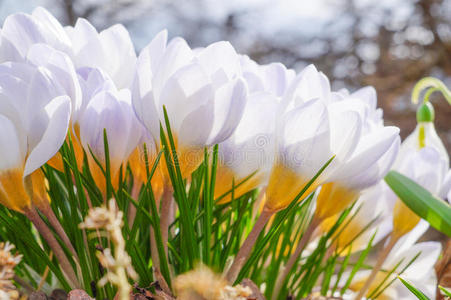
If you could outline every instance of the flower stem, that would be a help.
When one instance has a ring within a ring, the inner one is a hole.
[[[50,224],[66,246],[72,254],[77,262],[78,264],[79,260],[79,259],[75,249],[72,244],[70,240],[62,226],[49,204],[48,201],[40,201],[41,205],[37,208],[48,220]]]
[[[274,213],[273,211],[263,210],[254,226],[241,247],[232,264],[226,276],[227,280],[232,284],[233,284],[245,262],[246,262],[257,239],[259,235],[265,226],[268,221]]]
[[[273,299],[277,299],[277,295],[278,295],[281,289],[282,285],[285,281],[288,275],[292,269],[302,253],[305,247],[311,239],[313,233],[318,226],[321,222],[318,218],[313,218],[312,222],[308,225],[299,242],[294,253],[290,257],[285,266],[281,275],[277,278],[273,294]]]
[[[400,236],[395,235],[392,233],[389,238],[389,240],[387,244],[384,248],[380,253],[370,275],[356,297],[355,300],[359,300],[366,295],[366,294],[372,283],[376,277],[377,274],[380,270],[381,269],[384,262],[398,240],[399,240]]]
[[[136,217],[137,210],[135,206],[133,205],[129,205],[128,210],[128,225],[130,229],[132,228]],[[140,182],[135,182],[133,185],[131,193],[131,197],[137,201],[138,201],[139,195],[142,185],[142,183]]]
[[[167,257],[168,253],[168,242],[169,226],[172,221],[173,217],[173,193],[172,188],[166,184],[160,203],[161,207],[160,214],[160,227],[162,236],[162,240],[166,257]]]
[[[77,278],[75,273],[70,263],[63,250],[56,239],[53,235],[51,231],[43,221],[36,210],[33,208],[24,211],[24,213],[33,224],[46,241],[52,250],[60,264],[63,272],[66,276],[68,280],[69,284],[73,289],[80,288],[80,285]]]

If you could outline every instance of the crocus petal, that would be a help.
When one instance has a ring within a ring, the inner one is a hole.
[[[352,177],[348,177],[347,181],[350,187],[361,190],[362,189],[367,188],[375,184],[381,180],[388,172],[391,168],[397,156],[400,145],[400,138],[398,137],[392,144],[385,154],[375,163],[368,168],[364,173],[356,174]]]
[[[279,97],[283,95],[291,79],[288,71],[284,65],[280,63],[272,63],[264,67],[264,74],[266,86],[269,92]]]
[[[22,167],[23,156],[22,158],[20,153],[24,153],[21,148],[19,139],[21,138],[14,125],[12,121],[5,116],[0,114],[0,173],[5,170],[8,170]]]
[[[97,40],[97,35],[98,35],[97,31],[86,19],[82,18],[78,18],[74,27],[69,26],[64,28],[72,43],[74,58],[75,61],[77,61],[77,55],[78,57],[81,50],[87,43],[92,42]],[[94,48],[99,49],[100,48]]]
[[[171,125],[177,132],[184,117],[201,106],[214,99],[214,91],[208,79],[207,75],[201,67],[197,64],[192,63],[178,70],[166,83],[160,97],[160,103],[161,107],[157,107],[161,112],[164,104],[167,110],[169,118],[171,122]]]
[[[38,7],[33,10],[32,15],[35,18],[45,27],[46,33],[47,43],[57,49],[65,52],[71,55],[71,48],[72,44],[63,27],[53,15],[43,7]]]
[[[245,178],[256,171],[260,171],[266,175],[271,167],[274,159],[275,149],[275,121],[278,103],[276,97],[268,93],[255,93],[250,96],[243,113],[243,117],[233,135],[225,141],[219,144],[219,156],[223,164],[233,170],[234,173],[238,179]],[[256,127],[255,124],[261,124]]]
[[[309,65],[301,71],[297,77],[293,80],[288,88],[286,93],[282,100],[282,109],[290,109],[290,105],[293,106],[297,106],[302,104],[313,99],[322,99],[326,104],[330,96],[330,85],[328,79],[323,74],[319,72],[314,65]]]
[[[7,39],[0,34],[0,62],[11,61],[19,61],[23,60],[23,58],[16,47]]]
[[[82,98],[81,97],[81,90],[73,64],[69,57],[65,53],[58,51],[47,45],[43,44],[35,44],[30,49],[27,55],[27,60],[35,65],[44,67],[48,69],[52,72],[52,76],[64,89],[72,101],[72,110],[78,110],[81,105]]]
[[[25,121],[24,116],[19,112],[23,112],[28,106],[27,100],[28,84],[23,80],[10,74],[6,73],[2,67],[4,65],[0,65],[0,83],[2,99],[0,102],[0,112],[7,115],[10,119],[12,119],[16,124],[18,120]]]
[[[279,154],[284,163],[308,178],[312,177],[333,155],[330,149],[330,135],[329,118],[326,108],[322,102],[317,100],[312,100],[292,110],[283,117],[284,123],[282,127],[282,131],[279,135]]]
[[[399,261],[399,260],[403,259],[397,270],[401,270],[407,266],[411,262],[414,257],[418,255],[414,262],[407,268],[403,274],[407,278],[417,280],[424,278],[425,273],[424,271],[432,267],[439,257],[441,250],[441,244],[438,242],[422,242],[424,243],[419,243],[412,246],[408,249],[402,252],[391,252],[394,253],[388,256],[384,267],[390,269],[394,267]]]
[[[47,162],[52,157],[59,151],[59,149],[64,142],[68,129],[71,110],[71,104],[69,96],[59,96],[50,101],[45,107],[44,110],[48,117],[48,122],[47,127],[39,143],[33,148],[32,148],[25,165],[24,177],[30,174]]]
[[[128,32],[123,25],[117,24],[103,31],[99,35],[99,37],[106,60],[107,64],[102,66],[105,71],[110,74],[116,85],[120,88],[130,87],[134,74],[136,59],[134,47]],[[115,62],[117,63],[110,63]]]
[[[209,75],[215,87],[219,87],[231,79],[239,72],[240,68],[239,58],[232,45],[229,42],[221,41],[212,44],[200,51],[196,58]],[[218,59],[219,56],[222,59]]]
[[[214,106],[212,101],[210,101],[205,104],[200,106],[195,110],[190,113],[186,116],[181,124],[179,132],[179,139],[181,146],[190,147],[203,147],[206,143],[210,133],[214,121],[213,116]]]
[[[377,160],[381,158],[399,137],[399,129],[396,127],[384,127],[372,133],[363,136],[360,141],[352,157],[339,171],[340,175],[335,175],[344,178],[348,178],[357,174],[362,174],[373,164],[377,162]]]
[[[14,44],[19,53],[20,53],[21,57],[25,57],[28,51],[31,46],[36,43],[46,43],[45,33],[42,25],[38,23],[36,19],[29,15],[22,13],[11,15],[6,18],[2,30],[2,35],[9,41]]]
[[[360,89],[353,93],[352,93],[351,97],[359,98],[360,99],[364,101],[368,106],[374,110],[376,109],[377,105],[377,98],[376,91],[374,87],[368,86],[369,87],[364,87]]]
[[[233,132],[238,125],[243,114],[244,108],[246,105],[247,87],[243,79],[238,79],[228,83],[228,84],[217,90],[214,102],[215,109],[214,116],[214,124],[209,139],[208,144],[216,144],[228,138]]]
[[[171,76],[179,69],[184,66],[190,63],[193,57],[192,49],[187,45],[186,41],[180,38],[175,38],[169,43],[167,47],[164,55],[161,60],[155,73],[155,77],[153,83],[154,94],[157,101],[161,93],[165,83],[168,79]]]
[[[358,113],[351,111],[346,111],[342,113],[333,113],[330,115],[331,139],[331,150],[336,156],[332,164],[339,164],[344,162],[351,156],[357,145],[360,139],[361,135],[362,121]],[[328,169],[332,169],[332,167]]]

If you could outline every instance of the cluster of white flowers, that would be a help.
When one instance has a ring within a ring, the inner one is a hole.
[[[166,30],[161,32],[137,55],[127,31],[122,25],[116,25],[99,32],[87,20],[79,19],[75,26],[64,27],[44,8],[36,8],[32,14],[15,14],[7,17],[1,30],[0,61],[0,204],[22,212],[34,204],[26,188],[26,181],[46,163],[60,169],[62,165],[58,152],[70,131],[79,162],[90,150],[104,164],[104,129],[108,137],[113,185],[118,178],[121,164],[131,163],[136,173],[144,161],[139,161],[139,152],[144,142],[151,153],[157,153],[160,147],[160,123],[164,123],[164,107],[166,108],[175,140],[183,176],[188,177],[202,162],[204,148],[219,143],[219,163],[215,195],[219,197],[231,189],[233,180],[238,183],[255,174],[236,189],[235,198],[258,186],[266,191],[265,210],[274,212],[286,208],[304,186],[330,158],[334,157],[332,163],[310,188],[307,194],[320,187],[314,217],[318,224],[324,224],[356,200],[365,204],[360,213],[363,227],[368,219],[382,211],[385,219],[375,223],[379,228],[378,238],[396,230],[401,237],[423,223],[413,215],[405,216],[410,212],[381,181],[390,169],[394,168],[420,183],[434,194],[449,198],[451,179],[448,157],[431,124],[422,124],[426,145],[417,145],[418,131],[400,148],[399,128],[384,125],[381,109],[377,108],[376,91],[370,86],[352,93],[346,90],[333,91],[327,77],[311,64],[297,74],[279,63],[259,65],[246,56],[238,54],[230,43],[222,41],[197,49],[191,49],[183,38],[168,39]],[[101,190],[105,189],[103,174],[91,163],[93,177]],[[437,258],[439,252],[428,249],[423,254]],[[433,243],[426,246],[438,249],[440,245]],[[222,197],[222,202],[229,201],[229,197]]]

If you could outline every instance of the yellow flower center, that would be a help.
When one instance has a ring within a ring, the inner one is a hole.
[[[27,208],[31,207],[31,199],[26,191],[23,176],[23,168],[10,169],[12,170],[2,171],[0,174],[0,203],[10,209],[15,210],[19,212],[23,212]]]
[[[411,231],[419,222],[421,218],[418,216],[411,210],[399,199],[397,199],[394,206],[393,215],[393,233],[398,236],[402,236],[407,233]]]
[[[289,167],[277,162],[273,167],[266,192],[266,198],[265,209],[272,211],[277,211],[286,208],[295,198],[309,181],[309,180],[297,173]],[[319,184],[313,183],[303,195],[300,200],[301,200],[315,190],[318,185]]]
[[[218,163],[216,179],[215,186],[215,191],[214,195],[215,199],[223,195],[228,192],[230,192],[221,199],[218,203],[222,204],[231,201],[232,196],[230,191],[232,190],[234,184],[234,197],[235,199],[252,190],[259,186],[262,180],[261,174],[255,174],[251,177],[244,181],[247,178],[238,178],[232,170],[228,167],[220,163]],[[232,180],[235,179],[235,181]]]
[[[341,212],[345,209],[351,204],[358,199],[359,195],[359,191],[354,190],[346,187],[338,183],[334,182],[330,182],[322,185],[319,195],[318,195],[316,207],[315,216],[317,219],[322,220],[333,216]]]

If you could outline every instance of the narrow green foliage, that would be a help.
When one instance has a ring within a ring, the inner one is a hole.
[[[447,289],[439,285],[440,286],[438,286],[441,291],[442,291],[444,295],[450,298],[451,298],[451,291],[450,291]]]
[[[418,299],[423,300],[430,300],[426,295],[419,290],[417,289],[413,286],[407,281],[398,276],[399,280],[415,295]]]

